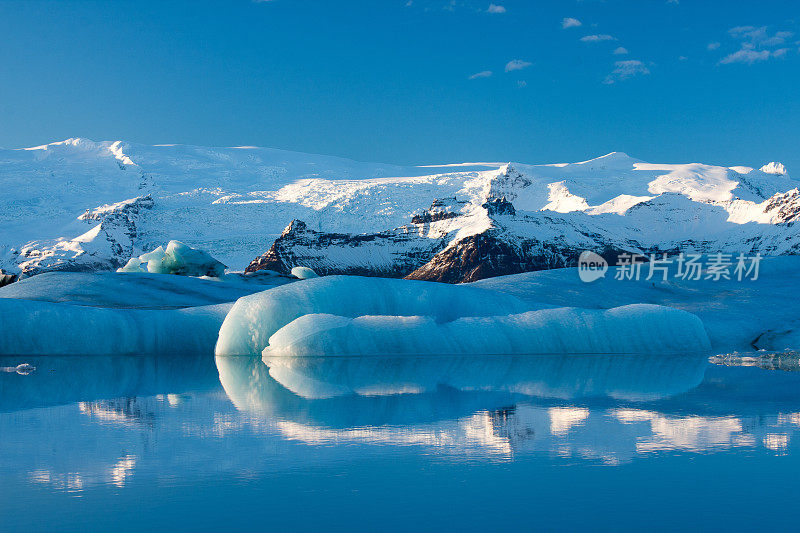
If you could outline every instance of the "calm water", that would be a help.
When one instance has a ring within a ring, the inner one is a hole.
[[[644,357],[623,356],[303,359],[291,360],[115,357],[0,358],[0,531],[27,531],[344,530],[564,530],[676,530],[795,529],[800,518],[798,480],[800,472],[800,373],[794,360],[744,362],[770,368],[739,366],[740,360],[710,363],[706,355]],[[37,368],[26,375],[12,371],[21,362]]]

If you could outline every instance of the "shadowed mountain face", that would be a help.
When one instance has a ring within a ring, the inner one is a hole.
[[[582,250],[589,249],[613,259],[619,252],[720,252],[774,255],[797,254],[799,239],[794,223],[800,208],[796,183],[781,164],[770,163],[759,169],[692,164],[648,164],[618,152],[580,163],[539,165],[485,163],[466,166],[402,167],[260,148],[208,148],[188,146],[151,146],[72,139],[30,149],[0,151],[0,173],[5,187],[0,204],[0,267],[6,274],[116,269],[133,257],[173,239],[207,251],[234,270],[275,270],[286,274],[295,266],[307,266],[322,274],[355,274],[459,282],[501,275],[573,265]]]

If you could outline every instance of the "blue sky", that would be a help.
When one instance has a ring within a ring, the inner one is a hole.
[[[800,177],[800,5],[796,0],[744,2],[700,0],[570,0],[552,1],[514,0],[407,0],[133,1],[0,1],[0,147],[21,147],[77,136],[101,140],[212,145],[259,145],[403,164],[476,160],[542,162],[583,160],[617,149],[649,161],[760,165],[771,160],[782,161]]]

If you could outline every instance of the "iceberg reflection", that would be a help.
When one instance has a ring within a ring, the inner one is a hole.
[[[331,427],[347,427],[369,425],[412,424],[470,416],[479,411],[503,409],[527,398],[542,398],[562,400],[595,399],[634,401],[653,401],[685,392],[698,385],[703,379],[706,357],[699,355],[666,356],[644,355],[554,355],[546,356],[338,357],[280,358],[216,357],[220,380],[230,399],[239,410]]]
[[[463,391],[496,391],[535,397],[566,399],[598,397],[637,401],[660,399],[687,391],[702,382],[706,358],[702,355],[604,355],[471,356],[371,357],[312,357],[308,358],[276,357],[263,359],[272,377],[285,387],[303,398],[316,399],[347,395],[373,396],[433,392],[444,386]]]
[[[673,451],[700,453],[736,448],[764,448],[779,454],[785,452],[797,427],[792,418],[780,413],[791,406],[764,401],[771,396],[763,383],[757,386],[763,399],[720,395],[722,390],[750,392],[757,377],[730,374],[703,381],[708,359],[704,356],[649,356],[604,355],[594,356],[363,358],[275,358],[217,357],[222,386],[237,409],[247,417],[250,427],[277,433],[284,439],[312,446],[333,447],[350,444],[433,448],[439,455],[507,460],[523,455],[544,453],[556,457],[616,464],[641,456]],[[715,401],[718,397],[730,407],[721,410]],[[740,414],[746,404],[749,409],[761,414]]]
[[[16,368],[22,364],[30,365],[36,369],[28,374],[17,372],[0,373],[0,412],[5,412],[79,402],[179,392],[190,390],[207,390],[218,386],[218,378],[212,361],[205,355],[153,356],[56,356],[14,357],[0,356],[0,367]]]

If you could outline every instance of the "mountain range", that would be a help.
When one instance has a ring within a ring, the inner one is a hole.
[[[737,253],[771,255],[798,254],[800,237],[794,223],[800,214],[798,184],[780,163],[770,162],[759,168],[699,164],[653,164],[616,152],[578,163],[538,164],[491,162],[420,166],[403,166],[358,162],[341,158],[254,147],[215,148],[178,145],[144,145],[125,142],[97,142],[78,138],[25,149],[0,150],[0,267],[5,273],[30,275],[53,270],[85,271],[117,269],[133,257],[175,239],[209,252],[233,270],[289,272],[294,266],[307,266],[322,274],[347,273],[454,282],[472,281],[493,276],[574,265],[581,250],[594,250],[613,262],[618,253]]]

